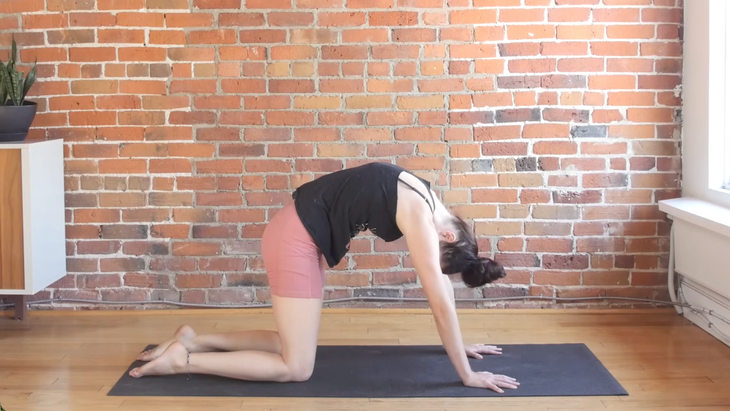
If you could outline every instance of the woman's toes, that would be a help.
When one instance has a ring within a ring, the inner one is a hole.
[[[187,356],[188,352],[181,342],[177,341],[171,344],[159,357],[141,367],[131,370],[129,375],[136,378],[148,375],[167,375],[176,374],[183,371],[186,367],[187,363]]]

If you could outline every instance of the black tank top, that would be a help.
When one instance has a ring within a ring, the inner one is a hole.
[[[362,231],[368,230],[386,242],[395,241],[403,236],[396,223],[398,176],[406,170],[398,166],[384,163],[372,163],[328,174],[301,186],[293,194],[296,210],[302,222],[325,257],[329,267],[335,267],[349,250],[350,240]],[[425,186],[431,196],[430,208],[434,205],[429,182],[416,176]],[[423,188],[417,189],[409,185],[425,199]]]

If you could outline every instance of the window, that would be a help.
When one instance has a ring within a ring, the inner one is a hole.
[[[682,120],[682,195],[724,207],[730,208],[730,0],[690,0],[684,2],[684,27],[682,91],[683,103]]]
[[[715,189],[730,190],[730,7],[723,3],[724,9],[724,24],[722,28],[724,32],[724,42],[721,47],[724,52],[724,113],[723,119],[724,123],[724,132],[715,137],[710,136],[710,172],[716,175],[710,177],[710,189]],[[717,155],[712,154],[713,150],[717,150]]]
[[[725,166],[725,176],[724,183],[721,187],[726,190],[730,190],[730,133],[725,133],[725,154],[723,157],[723,163]]]
[[[725,147],[724,150],[723,162],[724,166],[724,182],[723,186],[722,186],[724,190],[730,190],[730,132],[725,134],[724,143]]]

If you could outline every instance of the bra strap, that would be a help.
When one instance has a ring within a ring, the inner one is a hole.
[[[431,203],[429,203],[429,202],[425,195],[424,195],[418,190],[405,181],[399,178],[398,180],[406,185],[422,197],[426,202],[429,206],[433,213],[435,210],[435,204],[433,198],[433,192],[432,194],[430,189],[429,191],[431,198]]]

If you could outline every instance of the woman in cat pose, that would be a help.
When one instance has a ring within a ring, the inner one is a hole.
[[[208,374],[250,381],[299,382],[309,380],[314,367],[323,298],[325,264],[335,267],[349,250],[350,240],[362,231],[368,230],[388,243],[404,236],[415,268],[429,303],[443,345],[458,375],[466,386],[491,389],[502,394],[503,388],[516,389],[519,383],[512,377],[472,371],[467,357],[481,358],[481,354],[501,354],[501,348],[485,345],[467,345],[463,343],[455,307],[452,284],[446,274],[460,274],[467,287],[478,287],[506,276],[503,267],[491,259],[478,256],[477,241],[465,222],[451,213],[434,195],[428,182],[398,166],[382,163],[373,163],[328,174],[303,185],[294,192],[292,201],[275,215],[265,229],[262,240],[262,254],[269,282],[277,331],[260,330],[198,336],[189,326],[182,326],[171,339],[140,355],[138,359],[149,363],[129,371],[132,377],[183,373]]]

